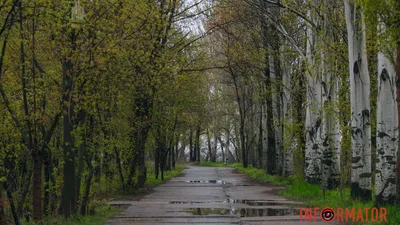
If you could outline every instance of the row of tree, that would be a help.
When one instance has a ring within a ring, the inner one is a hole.
[[[66,217],[79,212],[86,215],[91,201],[99,192],[102,187],[113,183],[116,188],[133,189],[143,187],[147,178],[148,158],[155,160],[155,175],[175,166],[175,159],[184,157],[184,148],[179,142],[186,143],[190,124],[204,112],[206,83],[199,70],[205,54],[199,47],[199,37],[191,29],[191,20],[200,14],[199,2],[188,3],[180,0],[120,0],[116,1],[102,0],[68,0],[56,1],[34,0],[8,0],[0,2],[0,44],[0,225],[11,223],[20,224],[22,220],[40,221],[45,216],[51,216],[62,213]]]
[[[351,194],[354,199],[371,200],[373,185],[377,204],[393,204],[400,195],[400,178],[396,171],[400,162],[397,155],[399,142],[398,97],[400,93],[398,66],[400,62],[400,41],[399,37],[400,5],[397,1],[343,0],[297,0],[293,1],[273,0],[220,0],[213,2],[212,14],[206,21],[206,29],[212,31],[207,38],[207,49],[214,69],[206,71],[211,84],[208,112],[214,115],[213,123],[207,125],[214,133],[215,143],[223,137],[226,141],[220,141],[220,148],[234,148],[235,158],[241,161],[244,167],[250,165],[265,169],[268,174],[287,176],[296,175],[311,183],[322,184],[323,189],[351,187]]]

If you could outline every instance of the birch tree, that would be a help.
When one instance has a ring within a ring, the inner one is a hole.
[[[349,70],[350,76],[351,119],[352,135],[351,182],[351,196],[354,198],[359,198],[363,200],[371,200],[371,134],[370,111],[370,81],[366,51],[366,42],[365,25],[363,19],[363,15],[361,8],[348,0],[344,0],[346,23],[348,38]]]
[[[321,103],[323,104],[322,113],[321,143],[322,153],[322,175],[324,188],[333,189],[339,186],[340,182],[340,163],[341,141],[341,135],[338,104],[339,104],[338,97],[339,88],[338,83],[338,65],[339,61],[337,55],[328,44],[334,43],[339,41],[335,32],[334,22],[336,17],[338,6],[336,5],[337,1],[324,1],[322,27],[321,38],[323,39],[321,49],[321,57],[322,79],[321,84],[322,98]]]
[[[378,86],[377,112],[376,139],[377,150],[376,151],[376,170],[375,189],[376,203],[380,205],[385,204],[395,203],[396,197],[396,156],[398,149],[398,115],[396,89],[396,75],[395,66],[393,60],[396,56],[387,48],[390,48],[390,40],[387,33],[385,32],[386,26],[383,21],[379,21],[378,24],[379,45],[378,60],[378,78],[377,82]]]
[[[306,87],[307,91],[306,122],[305,121],[306,131],[305,162],[305,180],[310,183],[321,183],[321,163],[322,155],[321,124],[322,120],[321,115],[322,101],[322,94],[321,85],[322,79],[316,51],[319,43],[317,33],[310,25],[307,29],[307,34],[306,55],[308,68],[307,73],[307,83]],[[316,20],[316,13],[311,7],[308,11],[308,16],[315,24]]]

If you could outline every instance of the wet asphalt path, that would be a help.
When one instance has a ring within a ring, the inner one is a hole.
[[[183,225],[187,224],[198,225],[229,225],[233,224],[254,225],[318,225],[329,224],[324,222],[308,222],[300,221],[299,210],[301,203],[290,201],[276,194],[280,187],[274,187],[270,185],[260,185],[253,181],[246,175],[237,173],[231,168],[224,168],[191,166],[183,172],[183,176],[171,179],[170,181],[156,187],[153,193],[147,195],[139,201],[118,201],[109,203],[120,205],[128,204],[130,207],[120,214],[108,221],[105,225],[148,225],[152,224],[157,225]]]

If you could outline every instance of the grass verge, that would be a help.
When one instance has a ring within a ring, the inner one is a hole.
[[[147,176],[146,184],[152,185],[161,184],[165,182],[165,181],[177,176],[179,176],[183,170],[187,168],[187,166],[183,165],[176,165],[175,169],[174,169],[170,171],[165,171],[164,174],[164,180],[161,180],[161,172],[159,175],[159,179],[155,179],[155,174],[153,173],[149,173],[151,174]]]
[[[114,199],[123,199],[130,196],[146,194],[150,192],[148,188],[142,189],[123,190],[120,186],[118,180],[113,182],[108,182],[106,186],[101,188],[101,185],[97,184],[93,184],[94,189],[100,188],[97,191],[101,193],[96,193],[96,198],[89,203],[89,207],[93,214],[91,215],[75,215],[66,221],[63,216],[47,217],[38,223],[30,222],[22,222],[22,225],[92,225],[101,225],[107,222],[109,219],[123,211],[122,208],[111,206],[106,204],[107,200]],[[148,170],[146,182],[146,185],[152,186],[164,183],[167,180],[180,175],[183,170],[188,167],[184,165],[177,165],[173,170],[164,172],[164,180],[161,180],[161,174],[159,175],[159,179],[155,179],[154,164],[152,165],[148,165]],[[104,180],[103,183],[107,183]]]
[[[364,221],[359,220],[357,224],[362,224],[371,225],[375,224],[388,225],[396,225],[400,224],[400,210],[395,206],[386,206],[387,212],[387,221],[371,222],[370,213],[368,221],[366,220],[364,208],[373,208],[374,206],[373,200],[368,202],[362,202],[351,199],[350,194],[350,189],[346,188],[342,191],[338,189],[334,190],[327,190],[324,196],[320,185],[310,184],[293,176],[294,177],[283,178],[279,176],[274,176],[266,174],[265,170],[254,168],[250,166],[247,168],[243,168],[242,164],[238,163],[228,164],[208,162],[201,162],[196,165],[205,166],[236,168],[240,172],[248,175],[253,179],[265,183],[269,183],[280,186],[286,186],[286,188],[278,193],[289,199],[304,202],[305,206],[310,207],[317,207],[321,209],[328,207],[335,209],[340,208],[350,208],[348,209],[354,208],[357,216],[358,209],[362,209]]]
[[[62,216],[50,217],[49,217],[38,223],[37,224],[44,225],[101,225],[105,223],[112,217],[124,210],[120,208],[107,205],[105,205],[100,207],[96,208],[96,213],[93,215],[88,215],[84,216],[80,215],[76,215],[67,220]],[[30,222],[32,223],[26,223],[26,222],[22,224],[25,225],[36,225],[36,223]]]

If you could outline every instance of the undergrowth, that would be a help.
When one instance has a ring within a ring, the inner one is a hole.
[[[44,218],[40,223],[22,221],[22,225],[93,225],[101,225],[107,222],[112,217],[120,213],[123,209],[106,204],[107,200],[128,198],[135,195],[150,193],[148,188],[140,189],[123,189],[121,184],[118,179],[107,179],[102,176],[100,182],[92,184],[91,200],[89,203],[88,210],[90,215],[75,215],[67,220],[62,215]],[[152,186],[164,183],[167,180],[174,177],[179,176],[184,169],[188,167],[184,165],[177,165],[173,170],[164,172],[164,180],[161,180],[161,172],[159,175],[158,179],[155,179],[154,164],[150,164],[147,165],[147,174],[146,185]]]
[[[75,215],[71,217],[71,218],[67,220],[61,215],[52,217],[48,217],[42,220],[41,222],[37,223],[29,222],[31,223],[23,222],[22,225],[79,225],[101,225],[105,223],[112,217],[121,212],[122,210],[121,208],[115,207],[108,205],[104,205],[102,206],[97,208],[95,214],[91,215],[81,216],[83,215]]]

